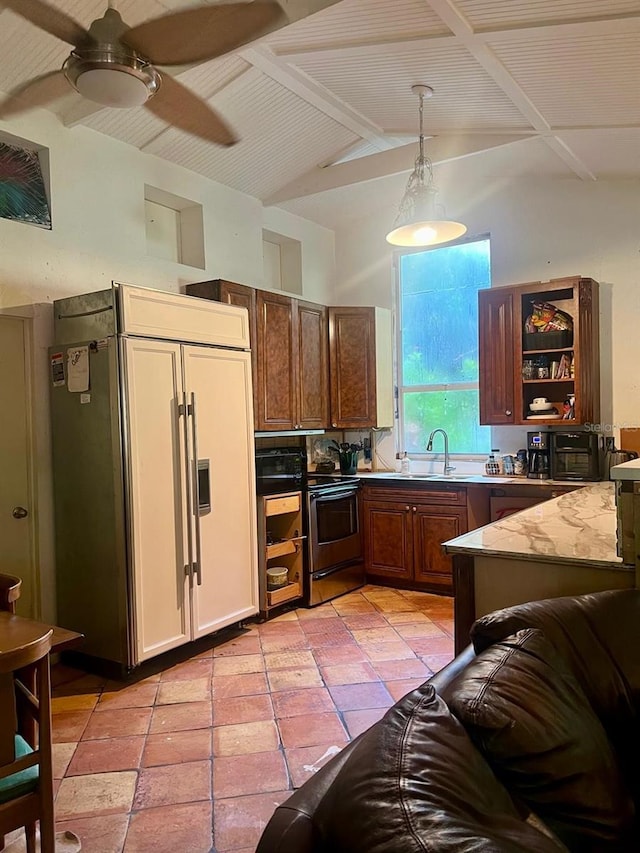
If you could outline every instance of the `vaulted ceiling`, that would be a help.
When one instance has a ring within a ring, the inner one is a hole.
[[[313,198],[318,198],[318,221],[328,218],[322,206],[334,191],[409,172],[416,154],[417,101],[410,88],[415,83],[429,84],[436,93],[424,106],[428,153],[436,164],[464,157],[490,156],[507,171],[533,176],[546,175],[583,179],[640,178],[640,0],[333,0],[279,0],[295,21],[230,55],[186,69],[176,76],[223,114],[242,139],[231,149],[217,147],[169,127],[145,109],[119,110],[98,107],[72,94],[52,107],[66,126],[84,125],[270,203],[313,217]],[[7,10],[0,11],[0,90],[7,91],[30,77],[61,66],[70,48]],[[191,4],[183,0],[122,0],[116,6],[129,25]],[[86,26],[105,11],[105,0],[49,0]]]

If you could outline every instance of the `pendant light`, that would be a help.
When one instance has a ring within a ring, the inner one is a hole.
[[[386,239],[391,245],[407,247],[431,246],[451,241],[463,235],[467,231],[466,226],[458,222],[447,220],[442,206],[436,203],[438,191],[434,183],[432,162],[424,153],[423,113],[424,99],[433,96],[433,88],[425,85],[413,85],[411,91],[419,97],[419,151],[403,197],[400,203],[397,217],[392,230],[387,234]]]

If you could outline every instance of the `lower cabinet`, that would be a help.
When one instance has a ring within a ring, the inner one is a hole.
[[[260,605],[260,614],[267,619],[271,610],[285,603],[301,597],[303,580],[303,542],[306,537],[303,534],[302,505],[302,492],[297,491],[258,497],[258,558]],[[269,568],[276,571],[276,582],[272,584],[269,574]]]
[[[405,588],[413,588],[450,594],[452,590],[452,560],[444,552],[440,544],[467,531],[466,493],[464,489],[451,489],[420,491],[372,488],[366,488],[363,497],[363,519],[366,573],[372,578],[383,579]]]

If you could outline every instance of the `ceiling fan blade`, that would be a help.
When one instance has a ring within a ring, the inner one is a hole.
[[[66,95],[72,90],[62,70],[56,70],[31,79],[25,83],[13,89],[5,100],[0,103],[0,118],[4,118],[33,108],[46,105],[51,101]]]
[[[162,77],[162,82],[159,91],[145,103],[145,107],[162,120],[184,131],[213,143],[228,146],[235,144],[239,140],[218,114],[210,108],[207,104],[179,82],[165,73]]]
[[[213,58],[224,54],[250,41],[287,23],[287,18],[279,4],[270,0],[256,0],[252,3],[234,2],[197,8],[169,14],[146,22],[129,30],[122,36],[122,40],[152,62],[161,65],[179,65]]]
[[[1,0],[0,5],[10,9],[43,30],[76,47],[88,38],[88,32],[70,16],[51,6],[42,0]]]

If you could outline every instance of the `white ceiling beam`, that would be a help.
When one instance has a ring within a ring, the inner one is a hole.
[[[349,106],[323,86],[273,53],[266,45],[262,44],[241,49],[238,54],[246,61],[302,99],[349,130],[365,139],[380,150],[386,150],[397,145],[397,140],[389,140],[380,127]]]
[[[413,168],[417,152],[417,142],[324,168],[316,167],[283,187],[264,201],[265,205],[277,204],[290,200],[345,186],[408,172]],[[448,162],[481,153],[490,149],[519,142],[512,137],[497,134],[493,137],[485,137],[467,138],[460,136],[430,139],[428,143],[428,155],[434,164]]]
[[[515,137],[532,136],[545,138],[568,132],[611,131],[615,132],[640,129],[640,123],[636,123],[597,125],[576,125],[552,126],[545,130],[534,130],[530,128],[516,127],[474,127],[454,128],[430,126],[428,135],[425,134],[425,138],[444,136],[489,135],[494,135],[498,132],[502,135],[510,135]],[[395,128],[385,128],[386,134],[398,137],[416,135],[415,128]]]
[[[451,0],[428,0],[430,6],[456,36],[459,43],[464,46],[495,82],[510,99],[515,106],[537,131],[551,131],[550,126],[543,115],[523,90],[489,46],[478,39],[474,30],[469,22]],[[576,175],[587,180],[595,180],[596,176],[591,172],[583,161],[566,145],[551,137],[545,137],[545,141],[549,146]]]

